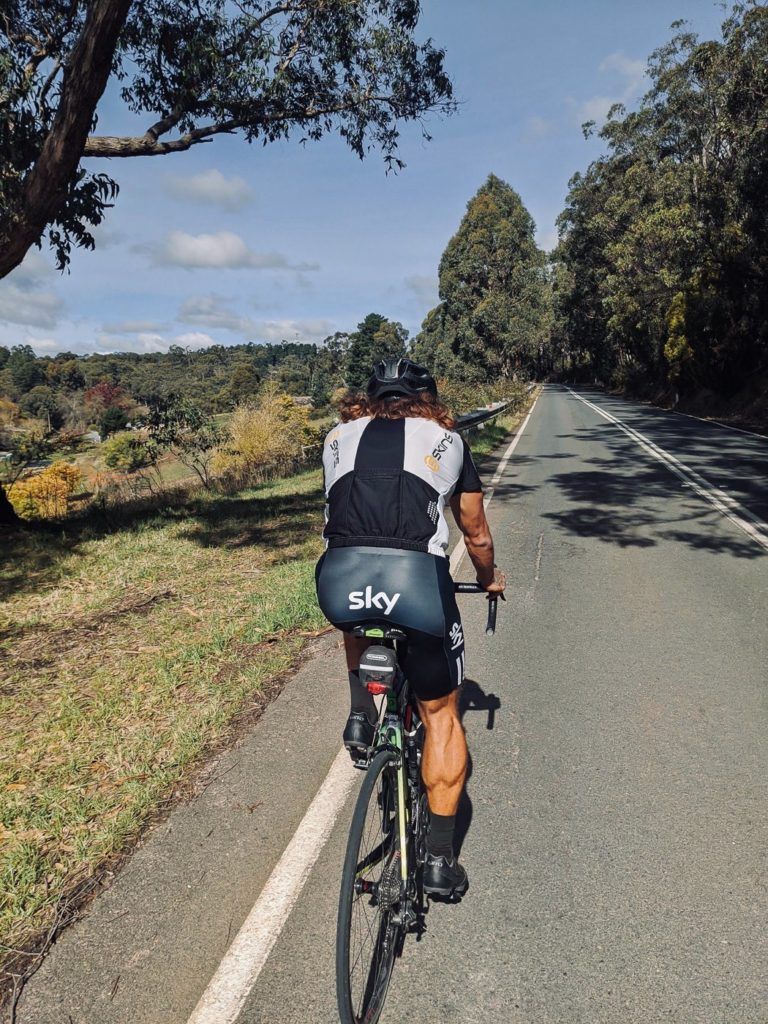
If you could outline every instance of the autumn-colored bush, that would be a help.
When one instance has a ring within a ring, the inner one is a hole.
[[[20,417],[21,413],[20,407],[14,402],[6,397],[0,395],[0,428],[12,426],[17,423]]]
[[[8,490],[9,498],[17,513],[24,518],[58,518],[67,514],[68,500],[82,479],[80,470],[70,463],[56,462],[40,472],[19,479]]]
[[[311,441],[311,433],[308,427],[309,409],[295,404],[291,397],[281,392],[274,386],[267,386],[255,403],[246,403],[236,408],[229,425],[229,438],[216,456],[215,469],[220,472],[236,471],[240,472],[268,465],[277,465],[288,463],[301,457],[303,447]]]

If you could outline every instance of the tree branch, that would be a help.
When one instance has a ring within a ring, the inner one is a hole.
[[[373,101],[394,105],[393,97],[364,94],[359,98],[350,102],[318,108],[308,107],[298,111],[289,111],[273,115],[266,115],[260,119],[234,119],[194,129],[175,139],[162,141],[150,135],[151,129],[143,136],[124,137],[106,136],[91,136],[87,139],[83,156],[89,157],[106,157],[158,156],[173,152],[183,152],[200,143],[211,141],[211,137],[220,134],[230,134],[240,129],[288,121],[302,122],[355,109],[363,103]]]

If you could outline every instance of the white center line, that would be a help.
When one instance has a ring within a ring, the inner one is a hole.
[[[258,898],[198,1002],[187,1024],[235,1024],[326,842],[359,773],[351,764],[348,752],[343,747],[337,755],[326,777]],[[497,485],[535,407],[535,401],[515,437],[502,457],[492,481],[492,487]],[[450,563],[452,574],[458,566],[466,550],[462,539],[454,549]],[[486,508],[493,494],[491,488],[484,499]]]
[[[763,548],[768,551],[768,525],[724,491],[711,484],[695,470],[613,415],[569,388],[566,389],[576,398],[626,434],[649,454],[661,462],[698,494],[743,531],[753,540]]]

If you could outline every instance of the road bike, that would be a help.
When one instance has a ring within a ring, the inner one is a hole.
[[[375,1024],[381,1015],[395,960],[401,954],[407,933],[424,934],[426,909],[422,881],[429,813],[426,792],[421,779],[421,755],[424,731],[410,687],[398,663],[398,652],[407,641],[405,632],[378,620],[361,622],[353,630],[354,635],[374,640],[361,659],[359,676],[370,692],[383,697],[375,739],[367,758],[356,763],[366,771],[353,814],[342,875],[337,925],[336,976],[338,1007],[342,1024]],[[489,598],[486,635],[494,634],[498,602],[495,594]],[[457,593],[488,593],[476,583],[455,583]]]

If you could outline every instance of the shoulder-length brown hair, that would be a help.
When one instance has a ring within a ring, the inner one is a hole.
[[[448,431],[455,427],[455,419],[446,405],[428,393],[417,397],[406,397],[387,399],[372,399],[362,393],[349,392],[340,400],[339,409],[342,422],[347,422],[366,416],[394,420],[408,417],[423,418],[435,421]]]

